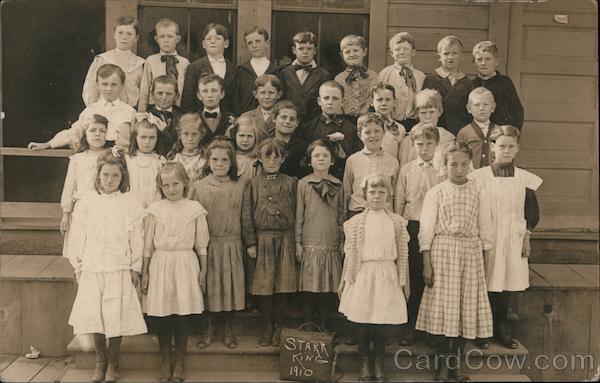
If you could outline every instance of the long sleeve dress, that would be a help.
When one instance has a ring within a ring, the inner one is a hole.
[[[331,175],[326,179],[321,180],[313,174],[305,177],[298,182],[297,191],[298,196],[296,209],[295,232],[296,242],[302,244],[303,252],[299,276],[299,290],[316,293],[337,292],[342,270],[340,247],[342,240],[342,227],[344,220],[344,198],[340,181]]]
[[[204,308],[202,291],[198,281],[200,267],[197,255],[206,255],[209,238],[208,226],[206,221],[207,211],[196,201],[192,201],[184,198],[177,201],[171,201],[164,199],[151,204],[147,210],[146,234],[145,238],[144,257],[150,258],[149,271],[149,279],[146,309],[147,315],[163,317],[174,314],[181,315],[197,314],[202,313]]]
[[[142,267],[142,254],[144,245],[142,220],[143,208],[130,193],[122,193],[118,191],[110,194],[89,193],[78,203],[77,218],[78,226],[73,228],[73,253],[80,255],[70,260],[76,272],[80,274],[77,293],[68,324],[74,327],[74,334],[101,333],[108,338],[141,334],[147,332],[138,295],[132,282],[131,271],[140,272]]]
[[[206,307],[208,311],[215,312],[241,310],[245,309],[245,286],[243,257],[245,248],[255,245],[256,241],[251,221],[251,216],[246,185],[244,181],[221,180],[211,174],[194,184],[190,190],[189,198],[198,201],[208,211],[208,224],[210,236],[207,261],[207,276]]]
[[[416,324],[416,329],[439,335],[450,337],[461,337],[469,339],[491,337],[493,332],[491,307],[488,299],[482,250],[492,249],[493,239],[490,210],[486,197],[482,195],[479,187],[470,181],[462,185],[456,185],[447,180],[431,188],[425,196],[421,215],[419,237],[420,251],[430,250],[434,282],[432,287],[425,286]]]

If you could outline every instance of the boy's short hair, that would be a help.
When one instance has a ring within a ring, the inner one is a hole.
[[[475,59],[476,55],[482,52],[488,52],[492,54],[495,58],[499,58],[499,53],[497,45],[493,42],[488,40],[487,41],[483,41],[479,42],[473,47],[472,54]]]
[[[160,28],[167,28],[173,26],[175,27],[176,33],[178,35],[180,34],[179,27],[179,25],[174,20],[167,18],[163,18],[156,22],[155,27],[155,32]]]
[[[128,15],[117,17],[114,29],[115,31],[118,26],[127,25],[129,25],[133,27],[136,33],[136,35],[139,35],[139,23],[137,19],[133,17]]]
[[[316,46],[317,44],[317,36],[313,33],[309,31],[303,31],[295,34],[292,39],[292,44],[293,42],[294,46],[297,44],[307,43],[312,44]]]
[[[272,86],[276,88],[278,92],[282,92],[282,86],[280,81],[278,77],[272,74],[263,74],[256,79],[254,83],[254,87],[253,90],[258,90],[258,88],[266,85],[270,83]]]
[[[436,108],[441,114],[443,111],[443,105],[442,98],[440,94],[437,90],[433,89],[424,89],[416,94],[415,99],[415,108],[417,112],[421,109],[428,108]]]
[[[460,38],[454,35],[449,35],[445,36],[438,42],[437,47],[437,52],[440,53],[442,48],[446,46],[450,46],[455,45],[459,47],[461,52],[463,49],[463,44]]]
[[[151,93],[153,93],[155,88],[157,84],[166,84],[174,86],[175,91],[177,94],[179,93],[177,80],[172,76],[170,75],[160,75],[155,78],[152,83],[151,89]]]
[[[374,187],[385,187],[388,192],[387,200],[389,201],[392,197],[392,187],[389,179],[383,175],[375,173],[369,175],[364,178],[361,184],[361,188],[364,200],[368,199],[367,198],[367,192],[369,186]]]
[[[258,26],[255,25],[245,31],[244,36],[244,41],[247,36],[254,33],[258,33],[258,34],[263,36],[265,41],[269,41],[269,36],[268,32],[265,28]]]
[[[507,136],[516,138],[518,143],[520,140],[520,131],[515,127],[511,125],[501,125],[499,126],[495,126],[490,133],[490,141],[495,142],[497,138],[503,136]]]
[[[411,130],[409,134],[410,138],[413,143],[418,139],[424,139],[424,140],[428,139],[433,140],[438,144],[440,140],[440,134],[438,128],[434,126],[430,123],[424,123],[420,122],[415,125]]]
[[[360,46],[361,49],[366,49],[367,47],[367,43],[365,38],[359,35],[351,34],[350,34],[346,36],[340,41],[340,49],[342,49],[343,50],[345,46],[352,45],[356,45]]]
[[[413,49],[416,49],[414,39],[410,33],[406,32],[400,32],[391,37],[389,41],[389,46],[392,47],[392,46],[403,42],[407,42],[411,45]]]
[[[485,95],[490,97],[493,103],[495,100],[493,93],[488,89],[484,87],[477,87],[470,92],[468,98],[468,104],[470,104],[472,99],[472,97]]]
[[[357,119],[357,131],[360,136],[362,129],[366,127],[370,123],[374,123],[381,127],[385,131],[384,123],[382,115],[378,113],[372,112],[367,113],[362,115]]]
[[[189,186],[191,181],[182,163],[178,161],[168,161],[160,168],[157,175],[156,184],[159,191],[163,199],[166,197],[162,189],[162,181],[161,176],[165,173],[172,172],[176,174],[182,182],[184,186],[183,195],[187,197]]]
[[[204,74],[199,78],[198,82],[198,86],[200,85],[204,85],[208,84],[212,82],[217,82],[223,91],[224,83],[223,79],[218,75],[216,74]]]
[[[273,109],[272,114],[273,118],[277,117],[281,111],[286,109],[295,111],[298,118],[299,111],[298,108],[292,101],[288,100],[283,100],[278,102],[277,102]]]
[[[206,37],[210,32],[210,31],[214,29],[216,34],[219,35],[223,36],[226,41],[229,40],[229,30],[224,26],[220,24],[216,23],[210,23],[204,28],[203,33],[202,35],[203,41]]]
[[[334,88],[340,91],[341,93],[342,99],[344,96],[344,89],[342,85],[336,81],[332,80],[330,80],[321,84],[319,88],[319,95],[321,90],[322,89],[327,87],[332,88]]]
[[[371,88],[370,93],[370,97],[372,101],[375,93],[381,90],[386,90],[391,91],[393,97],[395,100],[395,88],[391,85],[384,82],[378,82]]]
[[[100,78],[106,78],[116,73],[119,77],[121,80],[121,84],[125,84],[125,77],[126,79],[125,73],[121,67],[117,65],[113,64],[103,64],[97,71],[96,81]]]
[[[444,147],[443,154],[443,163],[447,165],[448,155],[451,153],[457,152],[461,152],[467,154],[470,160],[473,158],[473,154],[471,149],[466,143],[460,142],[459,143],[455,142],[452,142],[448,144],[448,145]]]

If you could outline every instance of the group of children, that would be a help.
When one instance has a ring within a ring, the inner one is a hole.
[[[318,311],[321,327],[328,328],[328,301],[339,292],[339,309],[354,326],[361,359],[360,380],[386,381],[383,359],[389,326],[409,323],[400,344],[412,345],[416,329],[447,339],[436,344],[442,356],[459,352],[463,339],[476,339],[476,346],[486,349],[493,334],[504,347],[516,348],[507,320],[511,292],[528,288],[529,236],[540,218],[535,193],[542,179],[515,166],[524,112],[511,80],[497,72],[498,50],[492,41],[480,42],[472,49],[477,76],[473,81],[460,71],[463,45],[457,36],[445,36],[437,46],[440,67],[427,76],[410,64],[416,51],[414,39],[406,31],[392,36],[389,46],[394,62],[378,74],[363,67],[367,51],[365,38],[349,34],[339,44],[347,68],[333,79],[315,61],[316,35],[302,31],[293,37],[294,62],[281,69],[268,59],[269,43],[267,30],[256,26],[244,34],[251,59],[237,67],[222,56],[230,41],[226,27],[210,23],[204,31],[202,44],[208,55],[192,63],[176,53],[180,27],[172,20],[160,19],[154,33],[161,52],[143,59],[130,52],[138,38],[137,20],[122,16],[115,29],[116,49],[96,57],[85,80],[83,96],[87,106],[77,122],[45,143],[29,143],[33,150],[71,145],[77,153],[71,156],[61,202],[63,213],[60,229],[65,235],[64,253],[75,269],[79,286],[70,321],[75,333],[94,333],[96,355],[95,382],[118,380],[117,361],[121,337],[147,332],[142,313],[146,313],[157,333],[161,355],[160,382],[185,380],[184,360],[193,314],[209,313],[197,346],[206,348],[213,342],[215,321],[223,322],[223,344],[234,349],[237,345],[231,314],[255,303],[264,318],[259,345],[279,345],[289,293],[301,292],[305,321]],[[441,365],[435,379],[465,379],[459,369]]]

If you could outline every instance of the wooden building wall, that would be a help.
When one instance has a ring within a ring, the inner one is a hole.
[[[489,39],[498,43],[501,57],[499,71],[511,75],[525,107],[526,117],[519,164],[543,177],[545,181],[539,193],[543,219],[536,235],[551,238],[583,239],[597,240],[598,226],[598,151],[597,12],[596,3],[588,0],[549,0],[545,2],[517,3],[496,2],[492,3],[451,0],[347,0],[343,1],[315,0],[201,0],[164,1],[153,0],[105,0],[104,49],[113,48],[112,31],[116,17],[127,13],[138,18],[145,7],[163,7],[166,17],[182,16],[185,8],[196,9],[205,15],[226,10],[234,31],[232,57],[240,62],[248,57],[243,40],[244,30],[254,24],[265,26],[271,33],[278,12],[303,12],[299,20],[310,15],[355,15],[365,17],[369,43],[369,67],[378,71],[392,62],[386,46],[390,36],[402,30],[413,34],[418,52],[414,60],[415,66],[429,73],[438,65],[435,54],[437,41],[446,34],[453,34],[462,38],[465,44],[463,71],[474,76],[470,51],[477,41]],[[16,184],[6,184],[6,174],[22,168],[13,164],[33,162],[32,152],[5,147],[23,145],[30,139],[17,131],[28,132],[36,127],[19,127],[14,115],[4,121],[3,132],[3,186],[2,227],[47,229],[56,228],[59,216],[59,188],[49,197],[26,200],[26,194],[14,191],[22,187]],[[51,151],[34,155],[49,160],[60,156],[64,167],[68,152]],[[43,126],[34,138],[62,129],[63,125]],[[187,39],[196,38],[193,31],[187,31]],[[5,77],[3,90],[7,90],[10,80]],[[334,26],[325,23],[323,34]],[[193,25],[193,15],[191,11],[187,25]],[[79,94],[80,85],[70,93]],[[33,30],[31,39],[40,34]],[[148,49],[139,44],[138,49]]]

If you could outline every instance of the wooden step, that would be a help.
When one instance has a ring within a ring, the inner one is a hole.
[[[229,349],[218,340],[205,349],[196,348],[198,337],[192,336],[189,341],[185,364],[192,369],[202,371],[249,371],[260,372],[279,371],[279,349],[274,347],[262,347],[258,345],[258,336],[238,336],[238,348]],[[462,359],[465,370],[485,374],[519,374],[522,363],[528,352],[521,344],[514,351],[492,343],[489,349],[485,350],[474,349],[469,342],[464,352],[468,359]],[[121,349],[120,366],[125,370],[158,369],[160,364],[157,338],[149,334],[123,338]],[[434,349],[420,342],[411,347],[399,347],[397,338],[391,338],[386,350],[385,369],[391,373],[400,371],[405,372],[419,372],[419,367],[426,363],[433,367],[436,353]],[[76,336],[68,346],[69,353],[75,356],[75,368],[82,369],[93,368],[95,358],[92,339],[88,336]],[[339,343],[338,366],[344,371],[357,372],[359,360],[357,347]]]
[[[246,382],[285,382],[280,380],[278,372],[246,371],[212,371],[188,370],[186,373],[187,377],[185,381],[188,383],[221,382],[241,383]],[[141,383],[154,382],[158,381],[158,375],[156,371],[140,370],[129,370],[121,372],[120,383]],[[470,374],[469,377],[474,382],[496,382],[500,381],[509,382],[529,382],[530,380],[526,375],[516,374]],[[421,373],[417,372],[411,372],[409,373],[400,373],[388,374],[388,382],[432,382],[434,373],[426,372]],[[89,381],[93,372],[93,369],[70,369],[61,381],[63,383],[77,383]],[[358,382],[358,375],[356,372],[345,373],[338,382]]]

